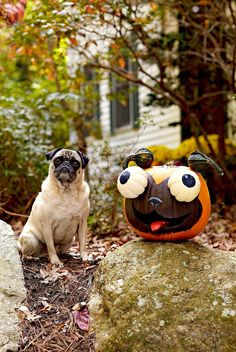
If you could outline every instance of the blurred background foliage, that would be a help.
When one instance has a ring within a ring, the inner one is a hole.
[[[182,110],[182,136],[185,140],[175,151],[163,146],[151,146],[157,165],[174,159],[186,163],[186,158],[196,147],[224,162],[229,177],[224,189],[219,184],[219,199],[234,202],[236,156],[234,143],[227,139],[227,103],[234,98],[236,90],[235,78],[236,62],[235,7],[231,7],[231,1],[223,0],[212,1],[206,0],[172,1],[167,3],[162,1],[138,1],[134,3],[125,0],[115,1],[92,0],[88,1],[36,0],[27,2],[24,19],[7,17],[3,10],[6,1],[0,2],[0,137],[1,141],[0,148],[0,216],[8,221],[13,213],[28,214],[33,200],[47,172],[47,164],[44,156],[45,152],[59,146],[78,148],[86,152],[86,136],[91,135],[97,138],[102,138],[101,127],[98,119],[94,118],[100,111],[94,111],[94,105],[98,105],[98,84],[103,77],[102,68],[119,76],[121,80],[130,81],[150,88],[148,104],[165,106],[176,103]],[[108,143],[104,142],[101,151],[94,150],[91,163],[99,159],[103,168],[97,170],[97,178],[90,177],[92,208],[89,224],[94,231],[108,231],[120,222],[121,201],[116,189],[116,177],[129,150],[111,150]],[[142,79],[125,68],[127,56],[143,75]],[[109,51],[105,51],[103,46],[94,52],[97,42],[90,37],[91,32],[104,44],[109,38]],[[165,25],[174,15],[179,22],[178,30],[169,31]],[[158,68],[152,75],[144,68],[151,64]],[[77,143],[73,144],[70,137],[72,132],[76,135]],[[160,32],[157,20],[162,22],[164,30]],[[104,24],[110,30],[98,33]],[[124,92],[120,92],[120,101],[125,98]],[[26,0],[20,0],[25,7]],[[218,188],[219,180],[214,180]],[[14,4],[18,1],[7,1]]]
[[[65,8],[61,1],[28,1],[25,20],[12,26],[4,21],[0,22],[0,89],[1,93],[0,102],[0,168],[1,172],[0,185],[0,206],[8,212],[0,211],[1,218],[11,219],[10,213],[28,214],[33,200],[40,187],[41,183],[46,176],[48,167],[45,157],[45,153],[57,146],[74,147],[82,149],[86,149],[85,132],[90,130],[91,135],[99,136],[99,126],[90,121],[91,111],[93,107],[91,103],[96,97],[95,83],[88,80],[84,68],[78,69],[74,75],[69,71],[67,59],[68,41],[62,34],[73,24],[64,22],[59,23],[58,33],[52,33],[50,29],[55,19],[54,10]],[[71,130],[75,131],[79,141],[75,147],[70,140],[70,134]],[[86,115],[86,120],[82,117]]]

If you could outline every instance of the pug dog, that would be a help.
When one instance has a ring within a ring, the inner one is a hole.
[[[40,257],[48,254],[52,264],[58,266],[64,266],[57,256],[66,252],[71,247],[74,237],[79,242],[80,254],[83,261],[87,261],[86,246],[87,222],[90,207],[89,198],[89,186],[84,180],[84,170],[89,160],[82,152],[73,150],[59,148],[45,154],[49,164],[49,172],[47,177],[42,184],[41,191],[37,196],[33,204],[31,212],[19,238],[19,246],[23,256],[31,256]]]

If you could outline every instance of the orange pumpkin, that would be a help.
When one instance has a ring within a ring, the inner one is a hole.
[[[219,173],[223,174],[222,170],[210,158],[199,152],[192,153],[189,158],[189,163],[190,167],[182,166],[151,166],[153,158],[148,150],[145,155],[145,148],[135,154],[127,158],[124,166],[128,166],[129,161],[135,161],[137,166],[126,167],[119,177],[117,184],[119,190],[125,198],[124,205],[124,210],[127,222],[135,232],[146,240],[161,241],[173,241],[192,238],[200,233],[208,222],[211,209],[210,197],[206,183],[200,173],[193,171],[197,169],[202,170],[209,165],[213,165]],[[148,164],[148,158],[151,160]]]

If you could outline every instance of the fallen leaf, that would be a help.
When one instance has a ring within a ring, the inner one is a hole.
[[[61,269],[62,268],[55,267],[51,267],[53,268],[49,270],[41,269],[40,270],[40,274],[43,279],[43,283],[55,282],[60,278],[65,276],[70,279],[71,275],[69,272],[69,271]]]
[[[86,308],[86,302],[82,301],[83,302],[76,303],[72,308],[73,311],[78,311],[84,308],[85,306]]]
[[[42,304],[44,308],[43,307],[42,311],[49,311],[54,307],[45,300],[42,300],[41,303]]]
[[[90,322],[88,308],[86,307],[83,308],[79,310],[76,310],[72,312],[74,320],[74,321],[82,331],[88,331],[89,329]]]
[[[34,312],[30,312],[28,308],[29,307],[24,306],[20,306],[18,309],[18,316],[20,320],[27,319],[29,321],[34,321],[40,319],[41,317],[40,315],[36,315]]]

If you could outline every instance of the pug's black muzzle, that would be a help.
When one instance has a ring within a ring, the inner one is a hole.
[[[76,177],[76,171],[70,163],[69,161],[65,161],[55,168],[54,173],[55,177],[60,181],[63,183],[69,183],[74,181]]]

